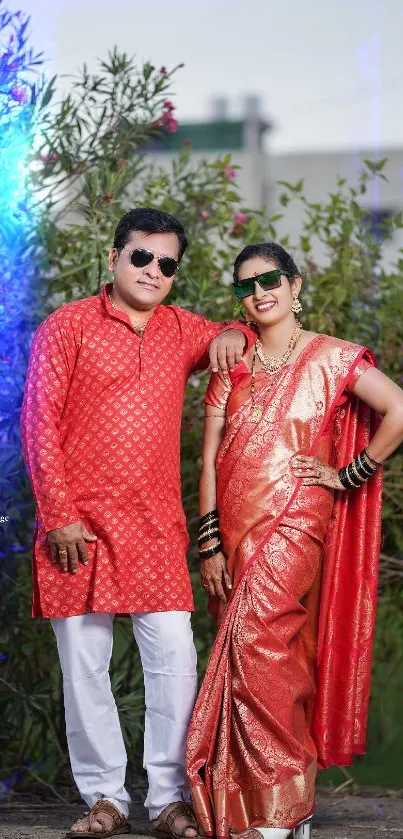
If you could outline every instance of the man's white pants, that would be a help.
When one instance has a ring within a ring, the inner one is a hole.
[[[113,614],[92,613],[52,620],[63,676],[67,739],[73,776],[81,795],[89,807],[102,798],[110,799],[127,817],[131,798],[125,788],[125,778],[127,759],[116,706],[110,685],[109,670],[113,638]],[[187,731],[196,695],[196,658],[189,612],[139,613],[132,615],[134,636],[139,648],[144,674],[146,711],[145,715],[144,764],[148,774],[149,788],[145,804],[152,820],[171,802],[190,798],[185,765],[185,748]]]

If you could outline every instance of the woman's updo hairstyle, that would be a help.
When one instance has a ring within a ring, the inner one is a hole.
[[[285,272],[290,278],[290,283],[292,284],[293,278],[300,275],[298,268],[292,257],[288,253],[281,245],[272,242],[266,243],[256,243],[245,246],[235,259],[233,277],[235,282],[238,278],[239,269],[243,263],[255,257],[260,257],[265,260],[274,262],[278,268]]]

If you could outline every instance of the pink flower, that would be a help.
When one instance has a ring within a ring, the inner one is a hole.
[[[20,104],[27,104],[29,100],[29,95],[26,89],[20,85],[15,85],[10,91],[11,97]]]
[[[164,66],[163,65],[160,69],[160,74],[165,75],[167,74],[167,68]]]
[[[233,219],[234,223],[233,227],[231,231],[231,235],[236,238],[243,236],[244,232],[243,226],[248,220],[248,216],[244,213],[240,213],[233,214]]]
[[[223,170],[224,174],[227,179],[227,180],[231,180],[235,178],[236,176],[236,172],[234,168],[228,165],[226,166],[225,166]]]
[[[201,210],[198,215],[199,219],[204,221],[210,218],[210,212],[206,210]]]
[[[175,133],[178,129],[179,123],[177,119],[171,118],[167,124],[166,123],[166,127],[169,133]]]
[[[43,153],[38,154],[37,159],[41,161],[44,165],[53,164],[57,162],[58,158],[58,156],[56,152],[54,152],[48,155],[42,154]]]
[[[163,107],[166,111],[171,112],[175,110],[175,106],[170,100],[166,100],[163,104]]]
[[[163,115],[162,119],[162,123],[166,128],[169,133],[174,133],[178,130],[179,122],[171,114],[171,112],[166,111]]]

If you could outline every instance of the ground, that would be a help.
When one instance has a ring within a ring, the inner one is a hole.
[[[314,839],[369,839],[403,838],[403,790],[385,796],[385,790],[373,790],[361,795],[350,795],[323,793],[318,794],[313,833]],[[0,839],[62,839],[66,830],[82,812],[82,808],[76,804],[67,804],[55,800],[51,792],[48,801],[39,803],[33,799],[22,795],[0,800]],[[140,795],[133,795],[134,801],[130,816],[133,834],[142,837],[157,835],[150,830],[144,808],[140,802]]]

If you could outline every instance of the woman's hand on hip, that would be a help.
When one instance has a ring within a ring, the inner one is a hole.
[[[345,490],[339,479],[338,470],[327,464],[323,463],[313,456],[297,455],[291,460],[291,467],[296,478],[302,478],[302,485],[322,485],[332,489]]]
[[[213,596],[217,596],[223,603],[227,603],[227,596],[224,588],[231,590],[232,586],[232,582],[227,570],[226,559],[223,553],[221,552],[212,557],[201,561],[200,579],[202,586],[206,592]]]

